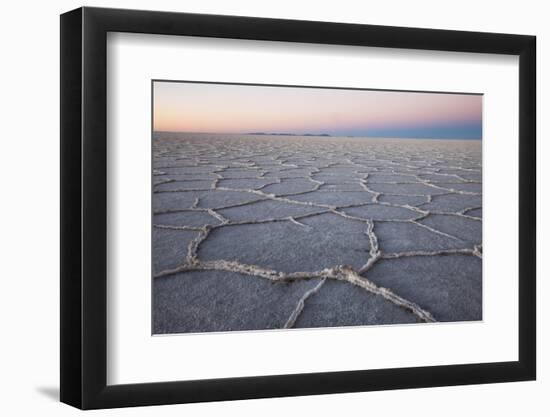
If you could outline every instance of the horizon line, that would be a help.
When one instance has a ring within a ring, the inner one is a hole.
[[[300,137],[319,137],[342,138],[355,138],[378,139],[393,139],[416,140],[456,140],[479,141],[483,141],[482,137],[477,138],[467,137],[468,138],[458,137],[414,136],[388,136],[378,135],[374,136],[358,135],[334,135],[322,132],[308,133],[276,132],[200,132],[172,130],[156,130],[152,129],[152,134],[161,133],[184,134],[198,134],[221,135],[257,136],[277,136]]]

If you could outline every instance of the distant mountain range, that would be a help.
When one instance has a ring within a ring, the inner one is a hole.
[[[252,133],[248,133],[248,135],[264,135],[285,136],[317,136],[330,137],[331,135],[324,133],[311,133],[299,134],[280,132],[250,132]]]

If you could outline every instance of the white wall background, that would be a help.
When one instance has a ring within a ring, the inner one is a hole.
[[[0,344],[0,409],[4,415],[77,415],[77,410],[57,402],[58,391],[59,213],[59,14],[82,5],[77,1],[61,0],[54,3],[33,1],[5,3],[0,26],[2,59],[0,69],[3,85],[0,91],[2,146],[0,166],[3,198],[0,206],[2,278],[0,309],[2,340]],[[391,415],[406,414],[412,416],[519,415],[540,416],[549,414],[550,406],[547,397],[550,390],[549,331],[550,304],[543,301],[550,297],[550,263],[543,259],[550,250],[550,220],[541,214],[550,210],[550,192],[543,193],[543,186],[550,177],[550,165],[541,166],[550,156],[550,147],[544,142],[550,128],[543,118],[550,93],[550,84],[544,75],[549,73],[550,34],[544,2],[533,0],[513,1],[493,1],[463,0],[459,2],[425,1],[341,1],[324,3],[317,1],[189,0],[185,2],[164,0],[89,1],[85,5],[96,6],[334,21],[388,25],[532,34],[538,36],[538,86],[539,244],[538,301],[539,361],[537,382],[320,396],[100,411],[93,415],[169,416],[182,414],[203,416],[226,415],[231,416],[315,414],[319,416],[380,414]]]

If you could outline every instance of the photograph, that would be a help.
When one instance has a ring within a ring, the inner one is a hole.
[[[157,335],[211,332],[477,321],[483,320],[482,267],[482,94],[471,92],[407,91],[328,87],[238,84],[173,80],[152,80],[152,333]]]

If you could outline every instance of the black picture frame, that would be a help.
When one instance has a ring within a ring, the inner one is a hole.
[[[89,409],[320,394],[532,380],[536,378],[536,178],[536,40],[533,36],[272,19],[83,7],[61,15],[61,311],[61,401],[82,409]],[[517,55],[519,59],[519,347],[519,361],[488,363],[266,376],[119,385],[106,385],[107,367],[107,284],[107,181],[106,40],[108,32],[121,32],[364,46]]]

